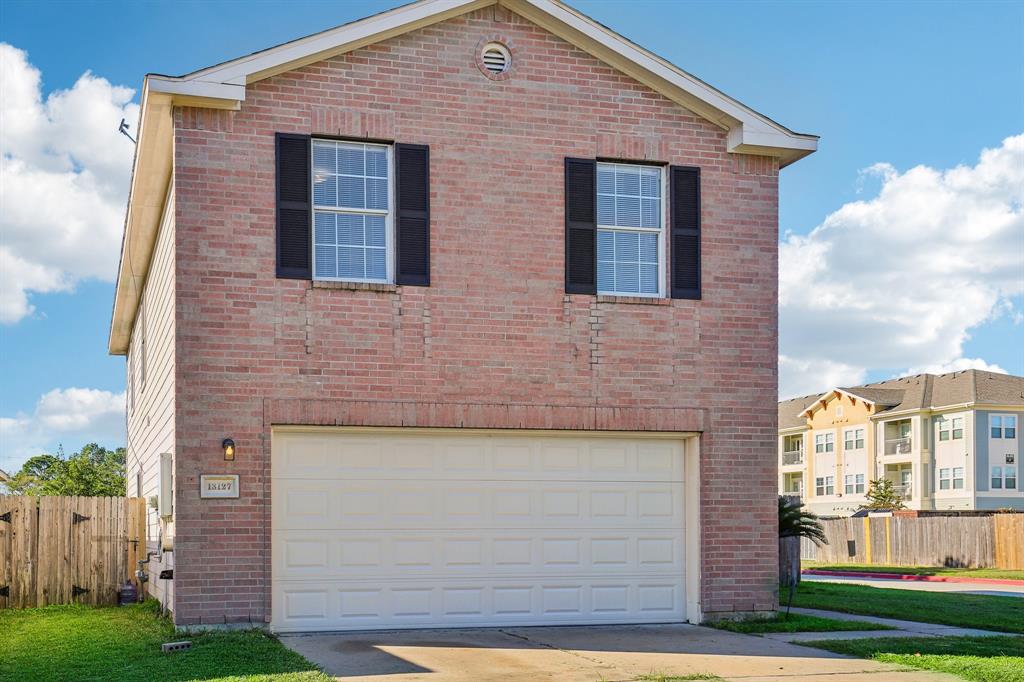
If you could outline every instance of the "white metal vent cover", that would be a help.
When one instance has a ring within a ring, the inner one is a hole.
[[[510,68],[511,62],[511,54],[506,46],[497,42],[490,42],[483,46],[481,57],[485,69],[494,75],[505,73]]]

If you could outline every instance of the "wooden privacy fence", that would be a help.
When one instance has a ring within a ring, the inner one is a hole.
[[[979,567],[1024,570],[1024,514],[995,514],[986,516],[921,516],[917,517],[885,516],[831,519],[821,521],[829,544],[819,548],[806,538],[801,543],[802,559],[836,563],[925,566]]]
[[[146,507],[144,498],[104,497],[40,497],[0,495],[0,608],[18,608],[73,603],[95,605],[117,604],[119,588],[129,579],[139,588],[135,575],[136,561],[146,554]]]

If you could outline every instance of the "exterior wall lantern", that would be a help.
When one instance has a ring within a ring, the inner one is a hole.
[[[235,461],[235,442],[230,438],[225,438],[222,442],[222,447],[225,461]]]

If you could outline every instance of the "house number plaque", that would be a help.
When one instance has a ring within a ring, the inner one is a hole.
[[[200,497],[206,499],[239,498],[239,475],[220,475],[200,475]]]

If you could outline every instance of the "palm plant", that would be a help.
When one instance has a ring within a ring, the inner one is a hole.
[[[794,537],[806,537],[819,546],[828,543],[823,527],[815,513],[803,509],[803,505],[799,500],[780,495],[778,499],[779,538]]]

